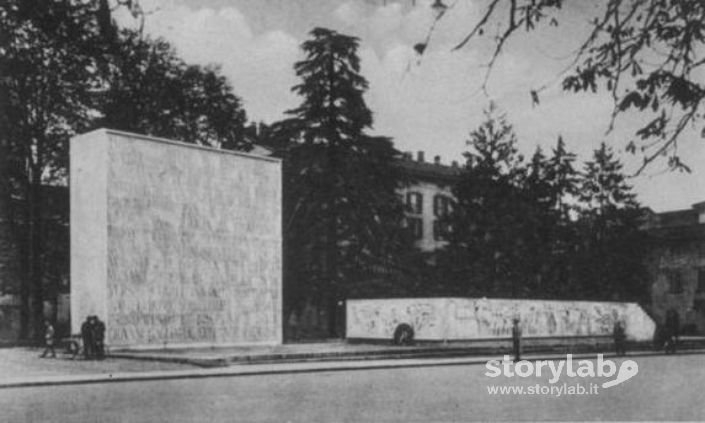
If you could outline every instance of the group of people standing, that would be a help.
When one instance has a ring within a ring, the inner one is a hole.
[[[91,315],[86,318],[81,327],[81,334],[83,345],[83,351],[85,359],[103,359],[105,355],[105,348],[104,343],[106,326],[96,315]]]
[[[81,327],[81,335],[83,347],[83,354],[86,359],[103,359],[105,356],[105,346],[104,342],[106,326],[96,315],[91,315],[86,318]],[[55,328],[49,320],[45,320],[44,344],[45,348],[40,357],[43,358],[50,354],[52,358],[56,358],[55,346]]]

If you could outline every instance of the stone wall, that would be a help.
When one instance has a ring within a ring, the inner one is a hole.
[[[252,344],[281,342],[281,163],[275,159],[206,148],[112,131],[100,130],[73,139],[71,143],[71,206],[72,280],[71,315],[73,332],[77,332],[86,315],[95,314],[107,321],[107,343],[113,347]]]
[[[347,318],[346,337],[357,339],[391,339],[398,324],[406,323],[414,328],[416,339],[437,341],[504,338],[511,337],[512,321],[515,316],[520,318],[524,337],[537,337],[603,336],[612,334],[615,319],[624,319],[628,339],[644,341],[651,340],[655,329],[655,324],[643,310],[634,303],[528,300],[446,298],[414,299],[352,300],[347,301]]]

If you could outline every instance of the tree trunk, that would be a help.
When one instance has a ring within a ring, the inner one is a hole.
[[[26,286],[22,279],[20,270],[19,261],[20,256],[15,236],[13,221],[11,217],[10,161],[10,150],[9,145],[7,113],[9,97],[6,87],[0,84],[0,295],[7,293],[20,295],[21,300],[23,290]],[[20,331],[18,335],[21,339],[27,337],[28,315],[26,307],[20,307]],[[3,74],[6,70],[3,63],[1,70]],[[22,302],[23,306],[27,302]]]
[[[337,337],[337,315],[336,308],[340,282],[338,278],[338,228],[337,203],[339,194],[338,187],[338,182],[335,177],[338,164],[337,150],[339,146],[336,127],[335,110],[334,106],[336,98],[334,86],[335,76],[334,59],[330,59],[328,71],[328,120],[327,124],[328,140],[328,157],[329,163],[328,167],[329,183],[329,198],[327,214],[327,226],[326,267],[326,273],[330,286],[328,305],[328,333],[331,338]]]
[[[33,332],[32,337],[38,341],[42,337],[44,316],[43,309],[44,296],[43,289],[43,245],[41,191],[41,175],[36,166],[32,171],[27,189],[27,197],[28,219],[27,224],[28,246],[28,276],[31,293],[30,307],[31,311],[30,319]]]
[[[10,196],[7,151],[5,140],[0,140],[0,295],[21,293],[25,286],[22,282],[19,269],[19,257],[17,245],[14,238],[14,229],[11,217],[10,208]],[[27,314],[25,309],[21,307],[20,314],[20,330],[19,337],[24,337],[27,333]]]

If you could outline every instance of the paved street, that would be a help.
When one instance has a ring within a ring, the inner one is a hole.
[[[549,419],[560,420],[623,420],[638,419],[661,420],[704,420],[705,413],[705,355],[635,357],[640,373],[620,386],[599,390],[598,394],[577,396],[489,395],[486,387],[492,384],[530,386],[537,383],[548,384],[548,377],[519,379],[489,378],[484,365],[472,365],[256,376],[78,385],[0,390],[0,421],[112,422],[269,421],[462,421],[496,419],[523,420]],[[560,382],[601,383],[605,378],[583,379],[563,377]]]

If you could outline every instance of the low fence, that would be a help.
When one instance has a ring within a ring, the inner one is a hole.
[[[647,341],[652,340],[656,325],[637,303],[610,302],[490,299],[450,298],[419,298],[415,299],[386,299],[352,300],[347,301],[346,336],[350,339],[392,339],[395,331],[402,323],[412,326],[416,340],[442,341],[489,339],[505,339],[511,336],[513,319],[519,317],[524,337],[546,337],[611,336],[616,319],[624,322],[627,339],[637,341]]]

